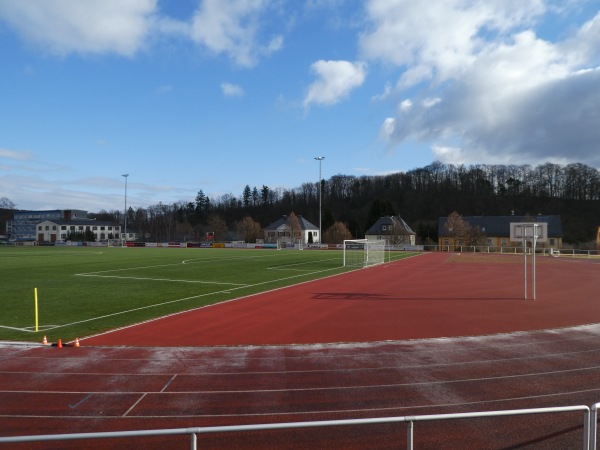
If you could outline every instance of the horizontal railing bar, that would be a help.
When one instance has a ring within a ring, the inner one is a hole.
[[[173,435],[198,434],[268,430],[303,428],[326,427],[410,422],[477,418],[552,413],[582,411],[589,415],[590,408],[584,405],[571,406],[506,410],[460,413],[372,418],[331,420],[325,421],[291,422],[221,426],[147,430],[61,434],[0,437],[0,443],[9,443],[43,441],[90,439],[160,436]]]

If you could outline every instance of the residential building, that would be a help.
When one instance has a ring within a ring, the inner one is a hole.
[[[385,239],[389,245],[399,246],[400,245],[414,246],[416,243],[416,234],[410,227],[399,215],[396,216],[387,216],[381,217],[365,232],[365,238],[371,240],[380,240]]]
[[[292,242],[298,239],[301,240],[302,244],[320,243],[321,239],[319,235],[319,228],[304,218],[300,215],[296,216],[298,220],[299,228],[292,231],[290,224],[290,221],[287,215],[283,215],[281,218],[264,228],[264,243],[277,243],[280,239]]]
[[[461,218],[475,231],[478,243],[478,245],[497,248],[508,247],[514,247],[520,243],[510,241],[510,223],[530,222],[547,223],[548,238],[548,242],[544,243],[538,243],[537,246],[557,249],[562,247],[563,230],[562,229],[561,219],[559,215],[517,216],[462,216]],[[473,245],[472,243],[464,242],[464,238],[456,234],[455,230],[451,230],[447,225],[448,221],[448,217],[440,217],[438,220],[438,245],[452,249],[466,245]]]

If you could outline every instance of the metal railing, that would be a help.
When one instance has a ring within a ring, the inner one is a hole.
[[[190,435],[190,450],[197,450],[197,434],[222,433],[307,428],[367,425],[397,423],[407,423],[407,450],[414,450],[414,422],[481,418],[541,414],[550,414],[572,412],[583,412],[583,426],[582,449],[587,450],[596,450],[597,411],[600,406],[600,402],[592,405],[592,414],[590,408],[584,405],[508,410],[446,414],[424,415],[358,419],[320,421],[277,423],[245,425],[201,427],[111,432],[21,436],[7,437],[0,437],[0,443],[17,443],[116,438],[154,437],[159,436]]]

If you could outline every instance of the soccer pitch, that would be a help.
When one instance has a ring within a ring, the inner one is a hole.
[[[342,251],[316,251],[224,249],[65,247],[28,247],[24,248],[0,248],[0,278],[2,289],[0,304],[0,340],[41,341],[44,335],[54,343],[58,338],[67,341],[178,312],[341,273],[350,269],[342,267]],[[402,253],[391,257],[397,259],[408,254]],[[37,306],[37,332],[36,327],[36,302]],[[34,294],[37,290],[37,303]]]

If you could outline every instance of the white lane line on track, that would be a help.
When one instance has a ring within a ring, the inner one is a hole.
[[[165,385],[161,390],[160,393],[165,392],[165,391],[175,379],[177,376],[177,374],[176,374],[172,376],[172,377]]]
[[[557,393],[496,399],[465,402],[455,402],[420,405],[392,406],[388,407],[355,409],[342,409],[310,411],[292,411],[257,413],[219,414],[191,415],[147,415],[137,416],[133,415],[99,416],[75,416],[71,415],[59,416],[55,414],[51,415],[14,415],[0,414],[0,418],[36,418],[89,419],[93,420],[102,419],[120,419],[124,418],[135,419],[167,419],[190,418],[214,418],[237,417],[258,417],[281,416],[313,415],[322,414],[356,413],[386,411],[390,411],[411,410],[448,407],[472,406],[499,403],[525,401],[547,398],[567,396],[571,396],[595,392],[599,392],[600,388],[581,390]],[[146,394],[145,394],[136,402],[136,406]],[[118,394],[127,394],[122,392]]]
[[[147,394],[145,393],[144,392],[137,401],[120,417],[127,417],[130,412],[142,401]]]
[[[154,394],[164,394],[168,395],[185,394],[229,394],[252,393],[267,393],[300,392],[325,391],[368,389],[417,387],[454,384],[512,380],[518,378],[538,377],[568,374],[576,372],[597,371],[600,366],[593,367],[541,372],[534,372],[523,374],[473,378],[465,378],[453,380],[440,380],[422,381],[406,383],[390,383],[386,384],[335,386],[300,388],[270,389],[226,390],[205,391],[207,390],[191,391],[151,392]],[[36,391],[22,390],[18,391],[10,390],[0,390],[0,393],[19,393],[39,394],[43,393],[56,394],[80,394],[83,392],[61,391]],[[114,395],[123,394],[140,394],[143,392],[133,391],[99,391],[93,393]]]

